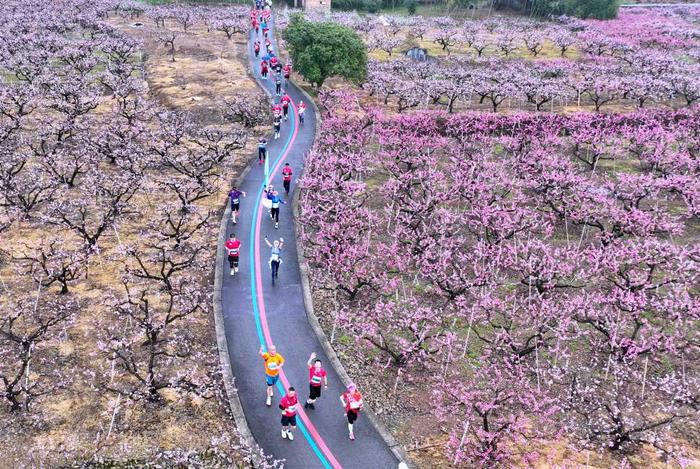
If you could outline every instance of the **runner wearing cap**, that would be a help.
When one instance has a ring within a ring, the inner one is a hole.
[[[275,228],[278,229],[279,219],[279,214],[280,204],[286,204],[287,202],[281,199],[277,191],[266,188],[263,191],[265,196],[271,201],[271,207],[270,214],[271,218],[275,221]]]
[[[308,408],[315,409],[315,402],[321,395],[321,390],[322,380],[326,391],[328,386],[327,373],[322,367],[321,360],[315,358],[317,353],[313,352],[310,357],[307,363],[309,370],[309,397],[304,405],[304,408]]]
[[[345,409],[345,413],[348,423],[349,436],[350,440],[354,440],[353,425],[357,419],[360,411],[364,405],[362,396],[353,383],[347,385],[347,391],[342,394],[340,398],[342,404]]]
[[[279,372],[284,364],[284,357],[280,354],[276,353],[276,347],[270,344],[268,352],[263,352],[263,346],[260,347],[259,354],[264,361],[266,383],[267,385],[267,392],[266,405],[271,407],[271,401],[274,394],[273,387],[279,379]]]

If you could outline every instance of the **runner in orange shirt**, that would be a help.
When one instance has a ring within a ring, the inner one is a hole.
[[[271,403],[274,392],[273,391],[273,387],[279,379],[279,370],[283,367],[285,359],[281,354],[276,353],[276,348],[274,345],[270,345],[268,352],[263,352],[263,346],[260,347],[259,354],[264,361],[265,373],[267,388],[267,392],[266,405],[271,407]]]

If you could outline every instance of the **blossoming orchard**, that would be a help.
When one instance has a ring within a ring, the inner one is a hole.
[[[387,9],[374,14],[310,8],[299,10],[262,0],[241,3],[115,0],[7,0],[0,5],[0,422],[0,467],[379,467],[462,468],[692,468],[700,464],[700,6],[624,7],[610,20],[530,15],[496,8],[488,1],[436,10],[418,1],[418,15]],[[281,357],[280,384],[268,374],[273,341]],[[311,408],[298,409],[290,384]],[[266,240],[273,253],[270,261],[259,253]],[[324,371],[312,361],[322,353]]]

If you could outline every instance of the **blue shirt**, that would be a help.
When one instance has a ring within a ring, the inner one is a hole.
[[[278,208],[281,202],[282,203],[286,203],[278,196],[280,195],[274,195],[271,193],[267,193],[267,198],[272,201],[272,207],[274,208]]]

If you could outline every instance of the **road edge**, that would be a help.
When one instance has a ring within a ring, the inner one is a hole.
[[[235,386],[235,377],[232,370],[224,321],[221,294],[223,283],[224,244],[226,239],[226,229],[231,210],[227,199],[219,228],[219,235],[217,241],[216,265],[214,278],[213,305],[217,346],[224,385],[228,399],[229,405],[237,430],[246,443],[252,448],[261,449],[250,430],[239,395]],[[254,166],[255,155],[234,181],[236,186],[240,186],[248,173]],[[250,69],[246,67],[246,75],[254,81],[257,87],[261,89],[271,101],[272,95],[258,80],[252,73]],[[246,55],[251,65],[252,63],[249,53],[250,44],[246,43]],[[254,462],[256,466],[262,461],[255,452]]]
[[[235,387],[235,378],[232,370],[224,321],[221,294],[223,282],[222,269],[224,258],[224,243],[226,239],[226,229],[231,210],[227,200],[219,227],[219,234],[217,240],[216,264],[214,277],[213,308],[217,346],[222,375],[230,409],[237,431],[251,449],[260,449],[248,425],[238,393]],[[248,164],[236,179],[236,186],[243,180],[253,165]],[[255,452],[253,462],[256,466],[260,461]]]
[[[300,239],[301,235],[299,220],[299,199],[301,190],[295,190],[292,200],[292,211],[295,222],[294,226],[297,255],[301,280],[302,291],[307,319],[317,338],[329,360],[338,373],[341,379],[346,385],[353,382],[329,341],[315,313],[309,278],[309,268]],[[399,461],[409,468],[416,469],[415,463],[409,458],[408,454],[387,428],[367,404],[363,407],[363,412],[389,448]],[[322,120],[318,107],[310,95],[301,87],[292,81],[294,85],[311,105],[314,111],[316,118],[314,145],[319,134]],[[298,179],[306,172],[306,164]]]

